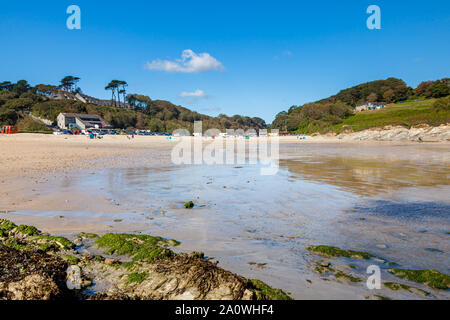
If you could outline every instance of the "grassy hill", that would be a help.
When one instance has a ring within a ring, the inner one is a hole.
[[[422,101],[403,102],[389,105],[385,108],[380,110],[367,111],[358,113],[345,119],[339,124],[331,126],[329,129],[333,132],[339,133],[347,129],[351,129],[356,132],[375,127],[381,127],[389,125],[398,125],[408,127],[414,126],[420,124],[427,124],[431,126],[438,126],[446,123],[450,123],[450,110],[436,110],[435,105],[437,99],[430,99]],[[328,129],[322,128],[326,131]]]
[[[388,125],[402,125],[408,127],[420,124],[426,124],[434,126],[450,122],[449,112],[450,78],[445,78],[440,80],[423,82],[415,89],[408,87],[403,80],[394,78],[372,81],[342,90],[337,94],[321,100],[299,106],[292,106],[286,111],[279,112],[272,124],[271,128],[305,134],[335,132],[339,133],[347,129],[358,131],[374,127],[380,127]],[[382,102],[388,105],[386,109],[359,113],[354,112],[356,106],[366,102]]]

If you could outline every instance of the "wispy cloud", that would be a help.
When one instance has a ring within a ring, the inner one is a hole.
[[[183,92],[179,94],[180,97],[185,98],[205,98],[209,96],[202,90],[198,89],[192,92]]]
[[[293,52],[288,50],[286,50],[282,52],[281,54],[282,58],[284,56],[292,56],[293,54]],[[277,54],[275,57],[274,55],[274,60],[279,60],[280,58],[279,54],[278,56]]]
[[[189,49],[182,51],[181,59],[177,59],[173,61],[157,59],[146,63],[145,68],[150,70],[171,72],[188,73],[198,73],[212,71],[222,71],[225,69],[222,63],[213,57],[208,53],[203,53],[197,54],[193,51]]]

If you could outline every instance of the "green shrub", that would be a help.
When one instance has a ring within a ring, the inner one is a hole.
[[[448,97],[441,98],[436,100],[433,105],[434,110],[438,112],[441,111],[450,111],[450,96],[446,96]]]

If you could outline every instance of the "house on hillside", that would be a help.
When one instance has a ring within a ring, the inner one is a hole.
[[[359,112],[373,110],[378,110],[386,107],[384,103],[372,103],[368,102],[363,104],[362,104],[355,107],[355,112]]]
[[[111,100],[103,100],[92,97],[84,94],[78,93],[76,93],[75,96],[76,99],[84,103],[87,103],[100,106],[104,106],[111,105]]]
[[[50,99],[57,100],[70,100],[81,101],[81,102],[95,105],[100,106],[104,106],[113,105],[113,102],[110,100],[104,100],[96,98],[80,93],[74,93],[66,91],[60,89],[56,89],[49,93],[44,95]],[[116,101],[115,103],[117,107],[124,108],[130,108],[130,104]]]
[[[57,123],[59,128],[63,130],[64,129],[70,129],[73,127],[77,127],[80,129],[110,129],[111,127],[104,119],[97,115],[85,114],[60,113],[57,118]]]

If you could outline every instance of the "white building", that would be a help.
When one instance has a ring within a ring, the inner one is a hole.
[[[80,129],[108,129],[112,127],[103,119],[99,115],[82,114],[60,113],[57,118],[57,124],[60,129],[71,129],[71,127],[77,127]]]
[[[359,112],[371,110],[377,110],[381,109],[385,107],[385,104],[383,103],[366,103],[359,105],[356,107],[355,108],[355,112]]]

